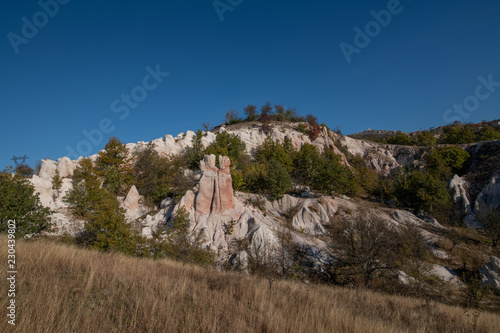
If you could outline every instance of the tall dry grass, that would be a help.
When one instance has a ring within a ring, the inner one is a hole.
[[[500,315],[481,312],[474,328],[473,314],[457,307],[426,303],[422,300],[386,295],[371,292],[279,281],[270,288],[267,281],[237,273],[222,273],[163,260],[159,261],[125,257],[117,254],[102,254],[43,240],[17,243],[18,272],[17,323],[15,330],[7,323],[6,311],[7,301],[6,261],[7,243],[5,237],[0,236],[0,273],[2,277],[0,281],[0,332],[232,332],[460,332],[498,332],[500,327]]]

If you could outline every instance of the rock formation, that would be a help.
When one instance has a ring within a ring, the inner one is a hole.
[[[481,278],[483,284],[494,288],[500,291],[500,258],[493,256],[490,257],[490,262],[486,264],[482,267],[479,270]]]
[[[135,185],[133,185],[127,194],[123,202],[124,207],[127,209],[134,210],[138,208],[139,204],[140,195]]]
[[[474,208],[477,213],[481,212],[486,213],[490,211],[496,210],[500,209],[500,182],[498,182],[498,177],[492,177],[490,181],[486,187],[484,187],[477,197],[475,203]]]
[[[454,201],[456,206],[456,211],[460,213],[472,214],[471,206],[469,200],[467,196],[467,191],[466,189],[467,185],[464,179],[458,176],[459,175],[455,175],[448,184],[447,186]]]

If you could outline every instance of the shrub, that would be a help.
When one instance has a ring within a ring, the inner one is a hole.
[[[413,145],[413,141],[410,139],[408,135],[402,132],[399,132],[396,136],[387,138],[387,140],[386,140],[388,144],[401,145],[406,145],[408,146]]]
[[[50,216],[52,213],[51,209],[42,206],[40,201],[39,194],[35,192],[33,185],[26,179],[12,173],[12,169],[5,169],[0,174],[0,232],[7,232],[8,228],[7,224],[8,220],[16,220],[16,235],[21,236],[32,234],[38,235],[44,232],[48,232],[52,231],[52,225]]]
[[[204,235],[203,230],[193,235],[189,235],[189,228],[190,222],[189,215],[185,208],[182,208],[177,211],[166,230],[166,239],[157,238],[155,241],[153,246],[156,252],[156,257],[160,257],[167,256],[178,261],[206,266],[213,266],[215,257],[214,253],[202,245],[204,240]]]
[[[35,170],[28,165],[26,164],[21,164],[16,167],[16,175],[27,178],[33,176]]]

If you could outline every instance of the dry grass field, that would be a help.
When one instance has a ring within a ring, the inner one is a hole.
[[[0,305],[1,309],[0,332],[240,332],[461,332],[498,332],[500,327],[500,315],[482,312],[478,317],[462,308],[427,302],[423,300],[386,295],[362,290],[354,290],[282,281],[269,285],[267,280],[236,273],[227,273],[189,266],[165,260],[156,261],[95,252],[64,245],[48,240],[18,241],[16,246],[18,266],[16,305],[17,305],[16,329],[7,323],[6,311],[7,303],[7,239],[0,236],[0,249],[2,263],[0,267]]]

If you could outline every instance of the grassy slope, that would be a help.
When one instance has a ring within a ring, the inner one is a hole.
[[[267,281],[237,273],[221,273],[164,260],[158,261],[126,257],[114,254],[102,254],[42,240],[29,242],[17,241],[18,276],[17,321],[16,332],[435,332],[473,332],[473,314],[461,308],[426,302],[422,300],[386,295],[370,292],[278,281],[270,288]],[[0,250],[2,261],[0,268],[0,305],[1,311],[0,332],[14,332],[5,315],[7,300],[6,262],[7,244],[5,236],[0,236]],[[500,315],[482,312],[478,319],[478,332],[493,332],[500,327]]]

